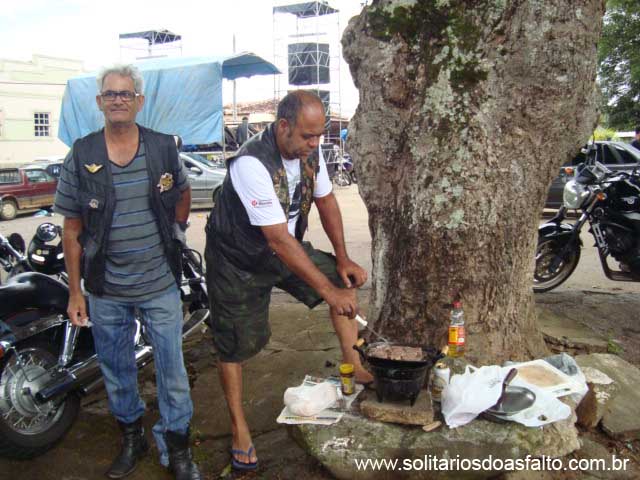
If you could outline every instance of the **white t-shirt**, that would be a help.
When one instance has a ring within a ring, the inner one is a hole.
[[[252,156],[240,156],[232,162],[230,168],[231,181],[248,214],[251,225],[258,226],[265,226],[279,224],[287,222],[289,234],[295,235],[295,226],[300,213],[301,197],[301,182],[300,159],[289,160],[282,158],[286,172],[288,182],[290,205],[289,218],[287,219],[276,194],[270,174],[264,165],[256,158]],[[319,151],[319,171],[317,175],[314,190],[314,198],[321,198],[332,192],[332,186],[320,148]]]

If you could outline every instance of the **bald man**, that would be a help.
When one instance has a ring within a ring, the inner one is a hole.
[[[211,306],[214,342],[218,353],[220,377],[232,421],[232,467],[239,470],[252,470],[257,468],[258,461],[242,406],[242,362],[256,355],[267,343],[270,337],[268,314],[271,291],[274,286],[286,291],[311,308],[325,301],[329,305],[332,324],[340,342],[344,362],[354,364],[356,382],[369,383],[374,379],[364,368],[352,347],[357,339],[357,325],[353,318],[358,311],[356,289],[366,282],[367,272],[349,258],[346,251],[341,213],[334,195],[319,145],[325,124],[324,109],[320,98],[309,92],[299,90],[290,93],[279,103],[276,121],[260,134],[251,138],[229,162],[228,172],[208,222],[206,252],[208,284]],[[324,229],[333,246],[334,254],[318,251],[303,239],[312,202],[316,204]]]

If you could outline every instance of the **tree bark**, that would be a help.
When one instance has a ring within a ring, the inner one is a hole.
[[[604,0],[375,0],[352,20],[342,38],[343,52],[359,92],[360,104],[350,124],[348,148],[356,164],[360,193],[368,210],[372,238],[373,280],[369,317],[375,328],[397,341],[442,347],[446,342],[450,303],[457,296],[463,301],[467,330],[467,358],[476,363],[494,363],[509,359],[525,359],[545,354],[545,346],[536,324],[532,284],[536,231],[547,190],[560,165],[575,155],[593,130],[596,119],[596,50],[604,8]]]

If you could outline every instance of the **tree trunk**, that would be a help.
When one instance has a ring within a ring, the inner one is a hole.
[[[375,328],[397,341],[442,347],[446,342],[450,302],[459,295],[463,303],[467,328],[467,356],[472,362],[491,363],[542,355],[546,350],[537,326],[531,287],[536,231],[547,190],[560,165],[575,155],[593,130],[596,118],[596,49],[604,8],[604,0],[375,0],[351,21],[342,39],[344,53],[360,95],[360,104],[350,124],[348,148],[356,164],[360,191],[369,213],[373,262],[373,284],[369,316]]]

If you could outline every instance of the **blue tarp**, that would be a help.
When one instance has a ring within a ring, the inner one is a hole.
[[[227,57],[185,57],[152,59],[135,62],[144,77],[145,104],[136,121],[144,126],[164,133],[181,135],[184,144],[207,144],[222,141],[222,78],[228,79],[280,73],[274,65],[251,53],[245,53]],[[95,99],[98,91],[94,73],[70,79],[67,83],[61,109],[58,137],[69,146],[77,139],[104,126],[104,118],[97,106]]]

